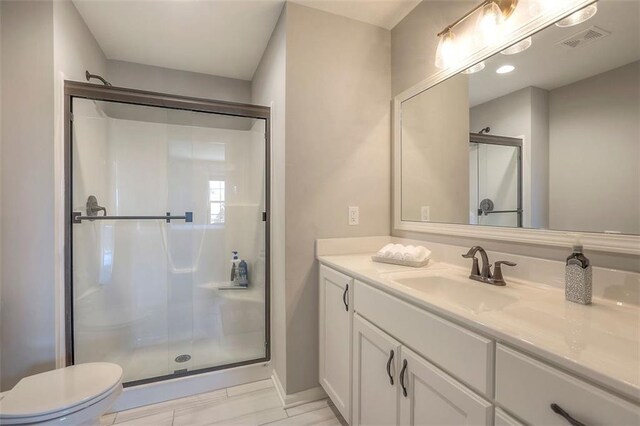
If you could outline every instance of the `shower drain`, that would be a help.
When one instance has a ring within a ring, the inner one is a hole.
[[[179,363],[183,363],[188,361],[191,359],[191,355],[187,354],[181,354],[175,358],[175,362]]]

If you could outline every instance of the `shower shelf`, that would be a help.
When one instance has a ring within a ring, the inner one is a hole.
[[[72,223],[82,223],[83,220],[87,220],[91,221],[98,220],[166,220],[167,224],[172,220],[183,220],[186,222],[193,222],[193,212],[185,212],[185,216],[172,216],[170,212],[167,212],[165,216],[96,216],[82,216],[80,212],[72,212]]]

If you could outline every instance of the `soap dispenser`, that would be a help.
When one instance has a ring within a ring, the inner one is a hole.
[[[573,246],[573,253],[566,259],[565,286],[565,298],[569,301],[585,305],[591,304],[592,300],[592,268],[589,260],[583,253],[583,247],[578,243]]]

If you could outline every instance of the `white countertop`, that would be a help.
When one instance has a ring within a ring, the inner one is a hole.
[[[507,279],[508,285],[504,287],[497,287],[469,280],[469,285],[478,286],[472,291],[480,297],[487,295],[487,309],[480,300],[475,309],[457,304],[451,294],[426,293],[415,288],[392,281],[397,272],[448,269],[450,274],[459,278],[468,276],[469,271],[443,263],[433,263],[424,268],[415,268],[372,262],[369,254],[351,255],[326,255],[317,257],[321,263],[367,283],[414,304],[453,320],[469,328],[537,356],[586,378],[635,401],[640,403],[640,307],[594,298],[593,305],[585,306],[565,301],[563,290],[545,285]],[[508,300],[508,303],[494,303],[497,299]]]

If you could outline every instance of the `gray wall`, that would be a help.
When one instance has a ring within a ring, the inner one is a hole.
[[[388,234],[390,219],[390,34],[388,30],[289,2],[287,10],[287,33],[295,35],[287,37],[286,138],[286,271],[287,370],[286,391],[292,394],[318,385],[318,269],[314,257],[314,242],[315,238],[346,237]],[[360,206],[360,226],[347,226],[348,206]]]
[[[89,70],[93,73],[104,74],[106,70],[107,60],[95,39],[71,1],[54,1],[53,5],[54,21],[54,66],[57,74],[61,72],[70,80],[85,81],[85,70]]]
[[[2,391],[10,388],[23,376],[55,367],[54,314],[54,218],[52,214],[54,203],[53,187],[54,165],[52,161],[54,149],[53,3],[47,2],[1,1],[1,14],[2,85],[1,102],[2,119],[1,176],[2,207],[1,218],[2,246],[2,281],[0,333],[2,355],[0,369]]]
[[[216,76],[192,72],[176,70],[122,61],[109,60],[107,64],[107,79],[115,86],[202,98],[247,103],[251,102],[251,81]]]
[[[286,362],[286,338],[287,332],[285,298],[286,289],[285,284],[285,169],[286,63],[286,7],[285,7],[271,36],[269,43],[254,75],[252,86],[252,103],[271,106],[271,188],[271,334],[271,348],[272,364],[282,385],[286,386],[287,373]]]
[[[2,1],[0,5],[2,12],[2,102],[2,121],[7,124],[2,128],[2,265],[1,330],[2,352],[0,370],[2,376],[1,389],[11,388],[22,376],[54,368],[56,360],[56,325],[61,313],[56,306],[55,277],[61,273],[59,263],[63,258],[62,246],[54,243],[62,231],[61,203],[54,192],[61,181],[55,181],[56,167],[61,167],[62,78],[83,80],[86,67],[97,73],[105,73],[106,60],[93,37],[71,2],[24,2]]]
[[[614,70],[550,91],[550,226],[555,229],[577,229],[601,232],[605,230],[636,234],[640,233],[640,141],[640,62],[635,62]]]
[[[422,207],[429,207],[429,220],[436,222],[469,223],[469,114],[468,75],[460,74],[402,103],[402,133],[401,137],[402,151],[402,216],[403,220],[422,221]]]
[[[1,215],[3,206],[2,199],[2,195],[1,191],[2,187],[2,146],[2,103],[3,105],[2,96],[2,24],[2,8],[0,5],[0,213]],[[2,232],[2,223],[0,218],[0,340],[2,337],[2,329],[1,325],[2,321],[2,289],[3,285],[2,274]],[[2,388],[2,351],[0,346],[0,392]]]

